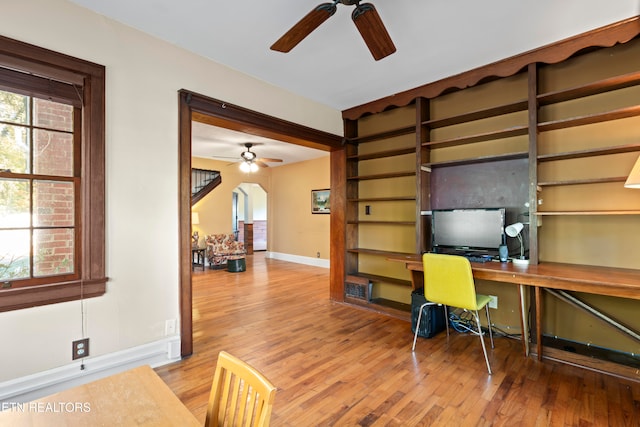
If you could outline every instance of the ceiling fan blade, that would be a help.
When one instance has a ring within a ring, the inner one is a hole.
[[[270,166],[259,160],[255,160],[253,163],[262,168],[266,168]]]
[[[395,52],[396,48],[387,31],[377,11],[373,5],[369,3],[365,3],[357,6],[352,15],[352,19],[374,58],[377,61]]]
[[[336,12],[336,5],[331,3],[324,3],[319,5],[310,12],[297,23],[270,47],[271,50],[282,52],[288,52]]]
[[[256,161],[267,162],[283,162],[283,160],[282,159],[268,158],[258,158],[260,159],[256,159]]]

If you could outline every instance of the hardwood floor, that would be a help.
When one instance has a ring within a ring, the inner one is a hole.
[[[431,339],[418,339],[415,354],[411,352],[412,334],[406,321],[329,301],[329,270],[264,258],[264,253],[247,256],[247,271],[242,273],[218,271],[193,272],[194,355],[178,363],[157,368],[157,372],[199,420],[203,421],[218,351],[224,350],[248,362],[264,373],[278,387],[272,419],[272,426],[447,426],[451,425],[472,426],[508,425],[529,426],[640,426],[640,384],[562,364],[523,357],[520,341],[507,338],[495,338],[495,349],[489,351],[494,375],[488,376],[478,338],[453,332],[448,340],[444,332]]]

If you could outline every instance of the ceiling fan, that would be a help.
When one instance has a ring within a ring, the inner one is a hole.
[[[352,19],[375,60],[379,60],[395,52],[396,48],[387,31],[375,7],[369,3],[360,3],[360,0],[334,0],[333,3],[323,3],[317,6],[297,23],[270,47],[273,51],[288,52],[336,12],[338,3],[356,6],[352,14]]]
[[[251,151],[251,147],[255,145],[252,143],[245,143],[246,151],[243,151],[240,155],[241,159],[240,165],[240,169],[246,172],[254,172],[258,170],[258,166],[259,167],[265,168],[270,166],[265,163],[270,162],[282,162],[282,159],[268,158],[258,158],[255,152]]]

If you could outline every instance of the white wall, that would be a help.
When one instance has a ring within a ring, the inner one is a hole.
[[[107,216],[107,274],[109,279],[106,296],[86,301],[86,329],[91,341],[91,356],[103,356],[164,339],[165,320],[178,318],[178,164],[177,91],[182,88],[335,134],[342,134],[341,114],[336,111],[268,85],[97,15],[64,0],[3,1],[0,34],[101,64],[106,66]],[[81,302],[70,302],[0,314],[0,382],[71,364],[71,341],[81,336]]]

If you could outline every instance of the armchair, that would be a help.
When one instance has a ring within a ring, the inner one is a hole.
[[[209,262],[210,268],[223,268],[226,264],[229,257],[243,255],[246,253],[243,242],[236,241],[233,233],[229,234],[217,234],[207,235],[205,239],[206,247],[206,256]]]

